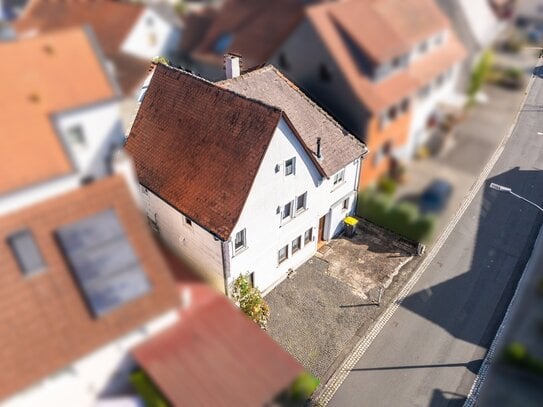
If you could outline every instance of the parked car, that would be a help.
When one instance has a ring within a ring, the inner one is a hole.
[[[450,183],[444,180],[439,180],[439,179],[432,182],[424,191],[421,197],[419,205],[421,213],[425,214],[430,213],[440,213],[446,206],[452,192],[452,187]]]

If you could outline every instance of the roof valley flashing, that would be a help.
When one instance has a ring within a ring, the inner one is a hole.
[[[133,156],[140,183],[180,212],[223,241],[228,240],[238,220],[272,138],[281,119],[285,120],[323,177],[329,178],[346,165],[365,154],[366,147],[321,110],[295,86],[270,66],[215,84],[178,68],[159,64],[156,68],[127,140],[126,149]],[[322,159],[317,159],[317,138],[321,138]]]

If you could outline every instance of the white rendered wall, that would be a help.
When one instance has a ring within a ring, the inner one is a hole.
[[[458,64],[453,67],[450,76],[445,70],[446,79],[441,86],[436,87],[435,79],[431,85],[430,94],[422,98],[417,94],[412,97],[411,120],[407,142],[401,151],[397,152],[400,158],[407,159],[412,158],[418,148],[428,140],[430,133],[427,129],[427,122],[440,103],[446,104],[448,100],[454,100],[456,93],[455,86],[458,79],[459,66]]]
[[[138,329],[114,341],[86,356],[76,361],[64,369],[49,376],[40,382],[2,402],[3,407],[58,406],[75,406],[82,407],[93,406],[99,398],[120,392],[129,387],[128,379],[130,371],[135,365],[129,353],[132,348],[158,332],[176,323],[179,319],[178,310],[172,310],[143,325]]]
[[[144,188],[140,186],[141,201],[148,218],[157,222],[160,236],[174,251],[194,267],[197,271],[217,288],[224,290],[224,285],[221,242],[217,240],[207,231],[193,221],[191,227],[186,223],[185,218],[181,213],[150,191],[144,192]]]
[[[122,146],[124,142],[124,133],[119,116],[120,110],[120,102],[118,100],[102,103],[89,107],[59,114],[54,119],[56,128],[66,149],[70,155],[76,167],[77,172],[83,175],[91,175],[97,177],[103,176],[107,171],[106,160],[111,157],[113,150]],[[67,129],[78,125],[82,127],[85,139],[84,145],[75,144],[67,138]]]
[[[281,120],[262,162],[239,220],[230,239],[230,252],[234,254],[230,261],[230,282],[243,273],[254,272],[255,285],[263,291],[267,291],[284,278],[290,269],[295,269],[315,254],[319,222],[321,217],[326,215],[325,239],[328,240],[341,231],[343,218],[353,212],[359,167],[359,159],[345,167],[345,182],[333,188],[331,180],[323,179],[301,145],[284,120]],[[281,223],[281,215],[277,213],[277,209],[307,191],[307,209],[285,223]],[[235,254],[233,244],[237,232],[246,228],[247,248]],[[296,170],[294,175],[285,176],[284,162],[292,157],[296,157]],[[289,244],[289,258],[278,265],[278,252],[281,247]],[[291,242],[298,236],[302,236],[302,247],[297,253],[291,254]],[[303,239],[304,231],[313,227],[313,240],[304,246]],[[349,209],[343,211],[342,204],[345,197],[350,197]],[[276,174],[275,167],[280,163],[280,170]]]
[[[152,60],[151,59],[158,56],[164,56],[168,57],[176,48],[179,43],[181,36],[179,28],[172,26],[153,10],[148,7],[141,15],[122,45],[122,51],[140,58]]]

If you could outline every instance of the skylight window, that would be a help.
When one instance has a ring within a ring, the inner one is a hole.
[[[229,48],[231,44],[233,39],[233,35],[229,33],[224,33],[219,36],[214,45],[213,48],[214,53],[218,54],[222,54],[226,53]]]
[[[108,210],[60,228],[56,232],[57,238],[65,256],[89,306],[94,316],[98,317],[119,307],[124,304],[145,294],[150,290],[150,285],[130,243],[127,238],[114,210]]]
[[[31,231],[27,229],[25,229],[14,234],[8,237],[8,242],[24,275],[29,276],[44,270],[46,266],[39,248]]]

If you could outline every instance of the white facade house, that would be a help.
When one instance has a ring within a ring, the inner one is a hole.
[[[362,157],[366,152],[365,146],[345,131],[271,66],[222,82],[216,85],[173,68],[158,64],[125,147],[133,157],[140,182],[143,205],[150,223],[165,241],[219,288],[227,291],[230,284],[241,274],[248,274],[256,287],[266,292],[314,255],[319,245],[335,237],[343,231],[343,220],[354,213]],[[219,94],[210,115],[222,116],[233,104],[242,104],[234,116],[241,124],[229,122],[236,132],[239,124],[242,134],[228,134],[230,129],[224,128],[225,136],[218,139],[210,134],[195,136],[195,131],[207,132],[205,120],[191,128],[187,135],[180,126],[177,134],[165,134],[153,128],[164,115],[169,115],[171,122],[184,123],[183,115],[192,108],[199,112],[199,104],[207,106],[209,96],[205,95],[178,110],[149,111],[156,97],[164,92],[179,101],[184,97],[176,92],[191,92],[193,94],[206,93]],[[205,142],[202,152],[213,151],[218,143],[221,150],[244,150],[246,144],[256,139],[270,138],[258,159],[253,156],[256,146],[239,156],[221,158],[222,151],[217,152],[218,167],[215,174],[214,162],[206,165],[198,162],[199,143]],[[237,206],[231,218],[218,216],[209,220],[204,204],[194,210],[193,202],[206,202],[211,207],[215,206],[215,199],[220,199],[221,211],[230,212],[229,195],[239,196],[237,190],[228,190],[233,181],[232,189],[238,188],[240,183],[247,184],[243,198]],[[161,186],[186,178],[184,172],[175,167],[177,175],[161,167],[165,162],[182,161],[189,144],[193,145],[191,163],[186,171],[202,166],[201,175],[197,169],[187,183],[178,182],[174,192]],[[266,115],[279,115],[279,119],[263,129],[243,128],[245,114],[254,118],[263,106],[272,110]],[[253,161],[254,174],[249,181],[237,172],[253,171],[247,168],[236,168],[236,161]],[[209,186],[214,191],[195,191],[199,184],[191,184],[193,177],[204,183],[218,183]],[[142,147],[149,143],[156,145],[152,151]],[[190,201],[184,201],[184,195],[191,195]],[[174,145],[179,141],[188,146]]]

